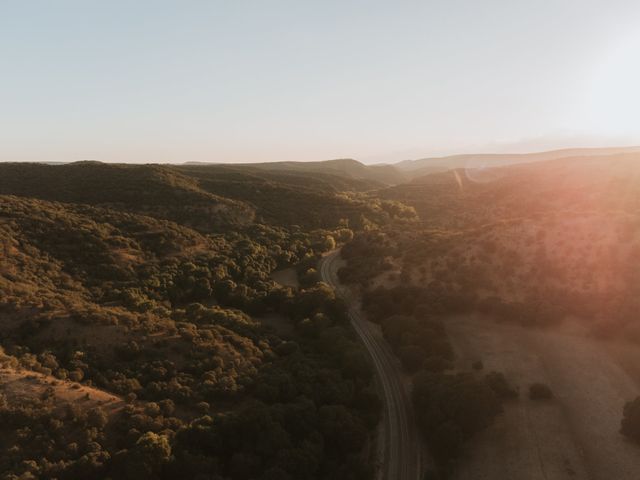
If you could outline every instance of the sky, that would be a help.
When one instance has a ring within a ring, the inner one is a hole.
[[[640,145],[640,3],[636,0],[394,0],[133,0],[0,0],[0,161],[74,161],[88,159],[115,162],[239,162],[352,158],[371,163],[471,152],[521,152],[580,146]]]

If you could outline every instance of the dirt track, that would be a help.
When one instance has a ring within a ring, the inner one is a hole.
[[[640,476],[640,447],[627,441],[618,432],[624,403],[640,394],[640,385],[626,370],[615,354],[616,349],[567,328],[552,330],[533,330],[515,326],[491,323],[488,319],[469,316],[447,319],[448,329],[458,355],[460,368],[468,370],[473,360],[482,359],[486,371],[503,371],[510,382],[521,389],[521,399],[506,404],[505,412],[491,428],[477,437],[470,446],[469,455],[461,464],[455,480],[530,480],[546,479],[637,480]],[[552,402],[534,402],[528,399],[527,390],[532,382],[543,382],[550,386],[556,397]]]

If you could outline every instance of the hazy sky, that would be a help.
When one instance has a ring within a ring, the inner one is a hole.
[[[640,3],[636,0],[483,0],[399,1],[303,0],[144,0],[0,0],[0,160],[70,161],[84,159],[141,162],[311,160],[350,157],[366,161],[395,160],[438,154],[477,151],[535,150],[559,147],[640,143]]]

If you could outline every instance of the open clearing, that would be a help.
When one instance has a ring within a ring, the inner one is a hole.
[[[298,288],[299,286],[298,277],[295,268],[291,267],[290,268],[282,269],[271,273],[271,278],[278,283],[284,286],[288,286],[294,288]]]
[[[503,372],[511,384],[520,388],[520,399],[506,403],[505,411],[489,429],[476,437],[470,446],[468,457],[463,460],[456,475],[456,480],[545,479],[637,480],[640,469],[640,447],[628,441],[618,432],[624,403],[640,394],[639,379],[631,368],[640,358],[640,348],[606,343],[588,338],[575,326],[567,325],[553,329],[528,329],[513,325],[497,324],[478,316],[462,316],[447,319],[447,327],[458,356],[460,369],[469,370],[473,361],[482,359],[485,373],[493,370]],[[528,386],[535,382],[543,382],[551,387],[556,399],[546,402],[533,402],[528,397]]]
[[[104,391],[74,382],[59,380],[54,377],[27,370],[10,368],[0,368],[0,390],[11,404],[18,404],[42,397],[49,390],[60,405],[76,404],[86,409],[101,406],[109,414],[113,413],[122,407],[124,403],[119,397]]]

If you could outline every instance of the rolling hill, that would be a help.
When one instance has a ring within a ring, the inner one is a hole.
[[[82,479],[197,478],[348,478],[354,470],[364,479],[371,470],[364,452],[378,419],[378,405],[366,356],[348,328],[344,306],[328,287],[319,283],[313,266],[321,254],[354,235],[341,219],[361,220],[362,227],[416,213],[391,201],[381,201],[355,189],[342,193],[343,180],[328,176],[296,190],[288,172],[281,177],[234,171],[223,174],[214,167],[131,166],[86,163],[59,165],[0,164],[0,424],[0,470],[2,478]],[[307,273],[302,288],[282,287],[270,275],[277,268],[296,266]],[[293,214],[286,212],[289,202],[298,202]],[[226,183],[234,184],[218,196]]]
[[[96,162],[79,162],[71,164],[55,165],[11,163],[0,164],[0,194],[38,198],[45,200],[101,206],[124,211],[131,211],[180,222],[204,230],[218,230],[232,224],[246,224],[252,221],[254,213],[247,205],[200,190],[195,180],[185,176],[167,166],[107,164]]]
[[[228,229],[266,222],[283,226],[297,225],[303,228],[333,228],[339,225],[350,225],[358,229],[367,223],[378,224],[397,214],[411,216],[411,212],[403,212],[401,207],[390,202],[382,202],[367,193],[386,185],[375,180],[355,177],[355,174],[342,174],[340,169],[346,165],[357,171],[367,171],[368,167],[353,161],[320,162],[310,167],[292,167],[271,169],[252,165],[132,165],[85,162],[57,165],[10,163],[0,164],[0,194],[21,196],[68,203],[83,204],[136,213],[173,221],[203,232],[221,232]]]
[[[365,165],[353,159],[335,159],[335,160],[301,162],[273,162],[261,163],[229,164],[225,166],[232,168],[236,168],[247,171],[287,172],[291,173],[328,175],[335,177],[352,180],[359,180],[368,182],[372,185],[390,185],[399,183],[407,178],[393,165]]]
[[[568,314],[594,320],[599,325],[604,322],[618,325],[617,330],[627,329],[639,338],[640,329],[631,312],[637,310],[638,282],[635,266],[640,254],[640,153],[622,153],[602,156],[581,156],[485,169],[479,176],[460,169],[423,176],[407,184],[391,187],[379,193],[382,197],[404,202],[415,207],[421,219],[421,228],[399,240],[398,253],[403,259],[404,278],[421,285],[432,285],[434,290],[464,297],[467,305],[495,304],[490,308],[501,311],[501,315],[528,322],[558,321]]]
[[[640,153],[640,147],[620,147],[618,148],[575,148],[523,154],[468,154],[400,161],[393,165],[407,177],[416,178],[431,173],[460,168],[465,169],[482,169],[523,163],[527,163],[574,157],[584,157],[611,155],[626,153]]]

